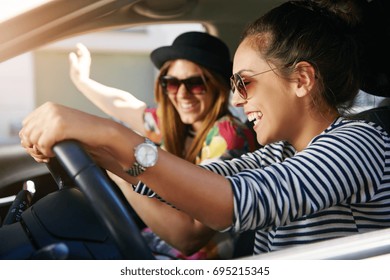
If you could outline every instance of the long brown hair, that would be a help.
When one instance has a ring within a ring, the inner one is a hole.
[[[191,145],[187,151],[185,151],[185,144],[190,126],[182,122],[178,113],[159,83],[159,78],[167,73],[172,61],[168,61],[161,67],[159,75],[155,83],[155,99],[158,105],[158,111],[163,144],[165,150],[190,162],[195,163],[197,156],[201,150],[206,137],[209,131],[220,117],[230,114],[228,107],[229,105],[229,99],[230,89],[221,76],[199,65],[198,65],[207,81],[206,86],[206,94],[213,94],[213,106],[204,121],[200,130],[195,136]]]

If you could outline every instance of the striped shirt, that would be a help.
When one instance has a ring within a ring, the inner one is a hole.
[[[230,181],[234,196],[234,222],[226,231],[239,232],[250,230],[256,230],[254,250],[254,254],[278,250],[290,246],[309,243],[383,228],[390,227],[390,138],[382,128],[372,123],[338,118],[324,131],[310,142],[306,149],[296,152],[292,146],[285,142],[279,142],[268,145],[254,152],[229,161],[211,163],[202,167],[225,176]]]
[[[230,182],[234,193],[234,223],[228,230],[237,231],[256,230],[254,253],[257,254],[281,249],[290,246],[309,243],[371,230],[390,227],[390,138],[380,127],[360,121],[354,121],[338,118],[331,126],[311,141],[307,148],[297,154],[291,145],[284,142],[275,143],[257,151],[232,161],[205,166],[205,168],[226,176]]]

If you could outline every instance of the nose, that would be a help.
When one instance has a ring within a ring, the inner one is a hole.
[[[243,105],[247,101],[240,97],[240,95],[236,92],[237,90],[236,88],[235,91],[233,93],[231,101],[233,106],[238,107],[243,107]]]
[[[182,98],[183,97],[191,95],[188,91],[184,84],[185,83],[181,83],[178,88],[177,91],[177,97],[179,94]]]

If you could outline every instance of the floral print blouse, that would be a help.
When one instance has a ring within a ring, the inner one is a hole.
[[[229,116],[223,116],[215,122],[214,126],[210,130],[205,139],[202,149],[199,153],[196,160],[196,164],[205,164],[213,161],[229,159],[237,157],[245,153],[253,151],[257,148],[254,133],[251,129],[235,117]],[[149,108],[145,111],[144,118],[144,123],[147,137],[156,143],[163,144],[161,132],[159,128],[159,117],[156,108]]]

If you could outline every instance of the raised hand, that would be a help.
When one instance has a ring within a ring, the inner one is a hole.
[[[89,51],[86,47],[86,46],[80,43],[79,42],[76,46],[76,51],[69,54],[70,70],[70,76],[72,80],[76,85],[80,82],[82,81],[90,78],[91,56]]]

